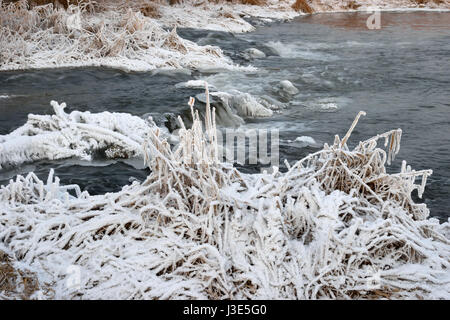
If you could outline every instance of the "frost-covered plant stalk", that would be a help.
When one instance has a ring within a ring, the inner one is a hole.
[[[385,162],[399,151],[400,130],[395,130],[362,142],[352,151],[346,146],[352,130],[342,140],[337,137],[334,143],[299,161],[283,173],[246,175],[217,160],[214,111],[206,103],[205,130],[190,100],[194,121],[191,129],[185,128],[183,123],[180,143],[174,150],[162,137],[158,128],[151,129],[143,148],[151,172],[145,181],[126,186],[119,192],[92,197],[75,186],[61,186],[51,172],[46,184],[31,173],[25,177],[19,177],[0,190],[0,240],[4,251],[14,258],[15,267],[28,269],[38,275],[39,281],[53,288],[55,294],[47,294],[47,298],[114,299],[208,299],[273,298],[283,299],[360,298],[450,298],[450,256],[449,223],[441,224],[435,219],[427,219],[428,211],[424,205],[413,204],[411,190],[423,187],[415,184],[416,176],[426,177],[430,171],[414,171],[404,165],[400,174],[386,174]],[[67,270],[72,265],[80,267],[80,284],[75,287],[67,287]],[[388,153],[377,147],[378,139],[385,139]]]

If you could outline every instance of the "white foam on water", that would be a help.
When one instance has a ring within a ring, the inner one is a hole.
[[[450,299],[450,223],[439,224],[437,219],[427,218],[429,212],[425,205],[413,204],[411,192],[417,189],[422,194],[429,170],[415,171],[405,164],[398,174],[386,174],[385,161],[398,152],[401,131],[395,130],[364,141],[351,151],[345,143],[348,136],[299,161],[284,173],[277,172],[251,175],[240,173],[227,164],[219,163],[205,147],[214,139],[211,121],[206,123],[207,135],[202,132],[202,125],[196,118],[192,129],[181,129],[178,147],[172,149],[164,139],[164,132],[142,119],[126,114],[77,112],[65,113],[63,105],[53,103],[55,116],[30,116],[26,124],[8,135],[0,136],[0,164],[17,164],[27,161],[73,157],[89,160],[91,150],[107,148],[106,154],[114,158],[144,156],[152,172],[142,183],[136,181],[119,192],[92,196],[75,185],[63,186],[51,171],[46,183],[31,173],[26,177],[20,177],[0,189],[0,249],[10,255],[14,268],[36,272],[40,284],[49,283],[52,290],[43,291],[44,297],[62,299],[338,299],[387,297],[397,299]],[[170,49],[147,51],[147,55],[101,60],[72,61],[63,54],[52,60],[53,51],[34,53],[22,62],[19,68],[77,65],[108,65],[131,70],[148,70],[162,65],[177,68],[228,67],[229,63],[223,57],[171,37]],[[68,288],[68,269],[78,267],[81,275],[77,286]],[[286,128],[284,122],[244,125],[243,129],[254,127]],[[314,52],[308,52],[299,58],[319,60]],[[377,148],[378,139],[385,140],[386,151]],[[282,54],[295,55],[292,47]],[[249,15],[260,9],[247,7]],[[321,101],[319,105],[333,105],[332,101]],[[205,22],[212,29],[217,22]],[[206,119],[212,120],[207,106]],[[414,184],[422,176],[422,185]],[[77,196],[69,195],[68,190],[73,190]],[[204,64],[205,55],[212,59]],[[187,55],[182,46],[188,45]],[[272,15],[282,15],[273,10]]]
[[[298,137],[293,141],[298,142],[302,142],[309,145],[317,145],[316,141],[311,137],[309,136],[302,136]]]
[[[298,58],[307,60],[328,61],[332,61],[337,59],[337,57],[331,54],[311,50],[304,46],[300,43],[283,43],[279,41],[267,41],[267,46],[271,48],[280,56],[284,58]]]

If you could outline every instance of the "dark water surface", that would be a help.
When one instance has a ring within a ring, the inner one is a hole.
[[[222,91],[235,89],[258,96],[267,95],[286,103],[287,108],[281,113],[265,119],[246,119],[245,128],[280,128],[281,158],[293,161],[319,149],[324,142],[332,142],[335,134],[344,135],[359,110],[367,111],[367,116],[361,119],[350,139],[350,146],[379,133],[398,128],[403,129],[401,150],[390,171],[396,171],[404,158],[415,170],[433,168],[424,197],[433,215],[445,220],[450,216],[450,48],[450,13],[412,12],[408,13],[381,13],[381,30],[368,30],[365,26],[368,13],[324,14],[300,17],[289,23],[276,23],[259,27],[255,32],[237,35],[215,32],[192,30],[179,30],[179,34],[201,44],[217,44],[237,63],[254,65],[259,69],[256,73],[224,72],[214,74],[158,73],[126,73],[114,70],[93,68],[46,70],[21,72],[0,72],[0,95],[13,96],[7,99],[0,99],[0,134],[5,134],[24,124],[28,113],[51,114],[50,99],[68,103],[68,111],[76,110],[96,112],[105,111],[127,112],[135,115],[172,113],[176,115],[186,112],[186,103],[189,96],[196,94],[198,90],[177,88],[175,84],[192,79],[204,79]],[[63,183],[77,183],[93,194],[119,190],[132,176],[142,180],[148,172],[122,162],[109,161],[101,167],[87,163],[77,163],[66,161],[36,163],[12,169],[0,170],[0,183],[4,183],[16,174],[34,170],[43,178],[52,166]],[[281,96],[277,88],[280,80],[290,80],[301,92],[293,97]],[[248,48],[257,48],[267,54],[266,58],[248,61],[241,53]],[[313,146],[291,142],[300,136],[311,136],[318,144]]]

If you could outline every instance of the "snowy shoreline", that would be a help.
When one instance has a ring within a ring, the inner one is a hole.
[[[158,7],[158,17],[146,16],[136,7],[114,11],[110,8],[96,14],[92,14],[77,7],[71,6],[66,10],[56,9],[48,5],[27,10],[26,1],[22,0],[18,5],[1,6],[0,33],[0,71],[93,66],[106,67],[139,72],[161,69],[176,69],[185,68],[202,71],[215,70],[256,70],[250,66],[244,67],[236,65],[222,53],[220,48],[212,46],[201,46],[177,36],[176,27],[181,27],[238,33],[254,31],[255,27],[243,18],[259,18],[267,22],[290,20],[305,13],[293,10],[291,2],[270,1],[267,6],[258,6],[235,4],[206,4],[195,6],[195,2],[172,6],[162,5]],[[398,6],[398,1],[387,4],[377,1],[362,5],[356,9],[348,8],[344,10],[340,9],[340,2],[327,7],[316,1],[312,3],[313,14],[351,12],[370,12],[376,6],[380,11],[391,12],[450,12],[450,4],[445,8],[409,8],[410,3],[403,2],[404,7]],[[173,28],[168,32],[163,28]]]

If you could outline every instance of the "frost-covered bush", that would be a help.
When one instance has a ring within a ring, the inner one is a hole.
[[[74,66],[105,66],[138,71],[151,70],[157,68],[234,68],[232,61],[225,57],[219,47],[209,46],[199,46],[178,36],[175,28],[171,31],[164,30],[162,26],[146,12],[140,4],[107,7],[96,11],[90,7],[91,2],[82,3],[78,6],[70,5],[67,9],[55,7],[51,4],[29,8],[25,0],[14,3],[0,5],[0,70],[6,70]]]
[[[173,150],[157,128],[151,128],[143,145],[143,152],[151,172],[145,181],[124,186],[121,192],[92,196],[75,186],[61,186],[52,171],[47,182],[41,181],[32,173],[25,177],[19,177],[0,190],[0,241],[17,266],[25,266],[55,291],[46,298],[120,299],[216,299],[263,298],[294,299],[341,298],[450,298],[450,256],[449,223],[441,224],[435,219],[429,219],[427,207],[412,202],[411,191],[417,187],[421,193],[423,186],[414,184],[417,176],[427,177],[429,171],[415,171],[405,165],[399,174],[386,174],[385,162],[398,152],[401,130],[395,130],[360,143],[354,150],[348,150],[347,143],[356,120],[345,137],[294,164],[286,173],[277,172],[249,175],[241,173],[231,166],[218,160],[214,113],[207,102],[204,131],[198,113],[192,109],[193,126],[186,129],[180,118],[180,144]],[[67,287],[67,271],[73,265],[80,268],[80,286]],[[378,139],[385,139],[388,153],[376,146]]]

